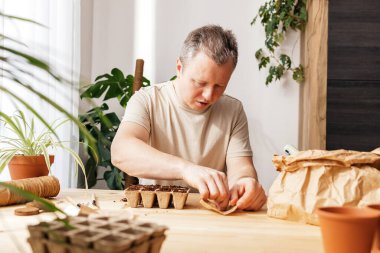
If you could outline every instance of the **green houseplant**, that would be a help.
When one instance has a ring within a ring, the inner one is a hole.
[[[9,116],[1,112],[0,113],[0,121],[12,135],[8,135],[0,136],[0,174],[7,164],[8,165],[12,179],[19,179],[29,177],[48,175],[50,167],[54,160],[54,156],[50,154],[53,150],[62,149],[70,153],[76,164],[76,170],[80,166],[84,174],[85,171],[84,166],[80,158],[77,153],[64,144],[66,143],[58,139],[55,134],[56,129],[68,120],[58,120],[49,125],[50,127],[45,129],[39,133],[36,133],[34,118],[29,122],[22,111],[16,111],[13,116]],[[22,168],[26,169],[25,174],[21,173]]]
[[[37,56],[29,55],[28,46],[16,38],[9,37],[0,30],[0,70],[0,92],[8,96],[12,102],[16,102],[22,105],[30,112],[43,124],[57,136],[54,131],[41,113],[38,113],[34,106],[17,94],[12,87],[22,87],[32,94],[36,95],[49,104],[53,108],[60,112],[77,125],[85,143],[92,147],[93,156],[96,157],[97,154],[96,141],[79,120],[76,116],[73,115],[47,96],[42,93],[36,88],[29,84],[34,83],[45,82],[39,79],[34,75],[34,71],[38,71],[46,74],[54,80],[56,80],[62,83],[67,83],[67,80],[65,80],[45,61]],[[24,22],[46,28],[46,26],[32,20],[21,17],[6,14],[0,11],[0,19],[6,20],[10,20],[16,24],[19,22]]]
[[[111,159],[110,150],[111,144],[121,122],[118,116],[113,112],[109,111],[109,107],[106,101],[113,99],[117,99],[121,107],[125,108],[129,100],[133,94],[133,87],[134,75],[124,75],[121,70],[114,68],[110,74],[106,73],[97,77],[94,84],[88,85],[81,94],[81,99],[85,98],[89,99],[102,98],[103,103],[99,106],[94,105],[90,110],[79,116],[80,121],[83,123],[87,130],[97,142],[97,146],[99,163],[96,162],[96,158],[88,147],[87,151],[89,158],[85,165],[89,183],[89,187],[95,186],[97,179],[97,174],[98,166],[104,167],[108,170],[104,173],[103,177],[110,189],[124,189],[123,178],[123,173],[111,163]],[[142,87],[150,86],[150,81],[143,76],[143,80]],[[85,137],[81,135],[82,140]]]
[[[265,68],[269,68],[265,84],[267,85],[271,83],[275,80],[280,80],[283,75],[287,72],[291,72],[293,79],[299,83],[302,83],[304,79],[304,70],[302,65],[295,66],[288,55],[280,52],[279,47],[284,41],[286,34],[289,30],[298,30],[303,31],[307,22],[308,17],[306,8],[307,0],[267,0],[259,9],[258,13],[250,24],[254,25],[258,17],[265,30],[265,49],[261,48],[256,51],[255,56],[258,62],[259,69]]]

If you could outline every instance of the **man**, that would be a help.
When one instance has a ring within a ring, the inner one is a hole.
[[[208,25],[197,29],[191,32],[186,39],[176,66],[177,78],[173,81],[168,82],[141,89],[132,97],[127,106],[123,120],[115,137],[111,149],[112,161],[115,166],[133,176],[139,177],[142,183],[147,183],[146,179],[155,179],[149,183],[186,185],[198,189],[202,198],[212,200],[218,204],[221,209],[226,208],[229,204],[245,210],[258,210],[266,203],[266,197],[261,185],[259,184],[252,160],[252,153],[249,141],[247,120],[241,102],[234,98],[223,94],[237,63],[238,56],[236,39],[231,31],[224,30],[220,26]],[[164,180],[181,180],[179,181],[162,181]]]

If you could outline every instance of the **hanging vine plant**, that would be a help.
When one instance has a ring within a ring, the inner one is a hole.
[[[301,84],[304,79],[304,70],[302,65],[295,66],[289,56],[285,54],[280,54],[278,48],[284,40],[287,31],[290,29],[303,31],[307,22],[307,13],[306,6],[307,0],[268,0],[264,5],[260,6],[258,13],[251,23],[251,25],[255,24],[258,17],[265,29],[265,49],[261,48],[256,51],[255,56],[258,62],[259,69],[265,68],[269,70],[265,84],[268,85],[275,80],[280,80],[283,75],[288,71],[292,72],[292,76],[294,80]]]

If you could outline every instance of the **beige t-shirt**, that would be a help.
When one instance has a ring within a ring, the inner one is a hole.
[[[153,147],[160,151],[180,157],[196,164],[209,167],[221,171],[226,171],[226,157],[252,156],[249,139],[247,119],[240,101],[228,95],[222,95],[218,101],[203,112],[199,112],[190,108],[177,96],[173,82],[166,82],[143,88],[142,88],[133,95],[127,105],[124,117],[122,122],[132,122],[143,126],[149,133],[149,144]],[[145,184],[168,184],[187,185],[182,181],[151,180],[140,179],[140,183]]]

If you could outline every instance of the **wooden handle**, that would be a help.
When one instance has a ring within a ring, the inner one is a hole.
[[[137,59],[136,62],[135,73],[133,85],[133,93],[134,93],[142,87],[142,80],[143,74],[144,60],[142,59]]]
[[[4,183],[10,184],[19,188],[30,192],[42,198],[51,197],[57,196],[60,190],[60,186],[59,182],[57,178],[53,176],[42,176],[44,177],[26,178],[28,179],[13,180]],[[0,186],[0,206],[4,206],[8,205],[24,203],[30,200],[28,200],[11,191],[7,188]]]

